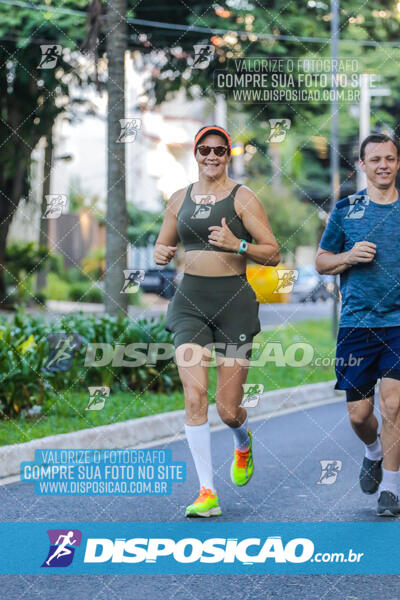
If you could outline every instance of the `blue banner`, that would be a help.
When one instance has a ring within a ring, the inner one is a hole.
[[[367,523],[363,522],[345,523],[295,522],[219,522],[197,519],[184,522],[159,523],[155,522],[44,522],[0,522],[0,574],[118,574],[129,573],[160,574],[269,574],[400,574],[400,523],[396,521]]]

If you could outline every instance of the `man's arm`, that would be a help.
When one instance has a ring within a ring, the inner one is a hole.
[[[321,274],[326,274],[335,275],[344,272],[345,270],[358,263],[367,263],[372,262],[376,252],[376,246],[374,243],[366,241],[361,241],[355,243],[351,250],[337,254],[324,250],[320,247],[318,250],[316,258],[316,269]]]

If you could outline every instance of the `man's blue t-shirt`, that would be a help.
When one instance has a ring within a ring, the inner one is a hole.
[[[342,300],[340,327],[373,327],[400,326],[400,198],[390,204],[378,204],[371,200],[364,189],[358,193],[338,201],[332,213],[320,243],[322,249],[336,254],[350,250],[357,241],[368,241],[376,244],[376,253],[372,262],[355,264],[340,274],[340,284]]]

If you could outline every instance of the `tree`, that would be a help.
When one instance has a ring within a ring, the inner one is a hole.
[[[83,39],[85,18],[82,22],[82,27],[77,27],[77,17],[67,13],[44,12],[35,9],[32,2],[30,9],[0,4],[0,64],[0,160],[2,167],[0,171],[0,305],[6,297],[4,271],[7,267],[5,257],[7,235],[12,218],[22,197],[28,197],[29,187],[29,171],[31,154],[41,137],[49,135],[57,115],[67,111],[72,119],[74,106],[69,97],[69,86],[72,81],[79,85],[83,82],[77,53],[72,52]],[[63,52],[57,57],[55,68],[38,68],[42,60],[41,45],[45,44],[61,46]],[[83,8],[86,4],[86,0],[65,0],[63,7]],[[91,78],[85,75],[86,80]]]
[[[204,33],[199,43],[215,45],[215,57],[206,70],[189,70],[188,59],[193,53],[185,33],[179,36],[175,44],[171,43],[166,58],[160,53],[158,78],[152,81],[153,92],[158,103],[169,97],[178,89],[184,87],[189,95],[200,95],[212,103],[216,89],[213,74],[217,69],[235,73],[234,57],[282,58],[289,57],[330,58],[330,21],[329,2],[280,3],[268,0],[231,1],[228,6],[210,5],[208,11],[202,6],[192,6],[188,21],[196,27],[210,28],[211,33]],[[268,138],[270,117],[291,119],[291,136],[296,139],[296,152],[304,155],[300,195],[320,204],[329,198],[329,166],[330,106],[322,103],[294,104],[246,101],[234,101],[228,96],[229,126],[237,141],[254,144],[263,158],[263,169],[272,174]],[[400,14],[394,1],[385,0],[356,5],[349,0],[340,0],[340,56],[359,60],[359,72],[384,73],[384,83],[391,82],[392,98],[384,98],[384,105],[372,115],[372,122],[381,127],[385,124],[398,129],[398,112],[400,108],[400,77],[396,67],[399,50],[389,46],[383,47],[363,46],[357,42],[398,42]],[[358,139],[358,118],[348,114],[349,103],[341,103],[340,108],[340,120],[343,124],[340,134],[341,181],[345,183],[342,190],[348,192],[351,186]],[[320,155],[314,138],[325,137],[328,147],[327,160]],[[282,180],[286,177],[288,157],[281,158]],[[302,40],[303,36],[327,40],[315,42]],[[279,39],[281,35],[292,39]]]
[[[50,193],[51,181],[51,174],[53,158],[53,139],[52,132],[51,129],[49,133],[46,137],[46,143],[44,159],[43,179],[41,205],[41,218],[39,236],[39,247],[48,247],[48,235],[49,231],[48,224],[48,219],[44,218],[46,210],[46,205],[45,198]],[[36,290],[39,292],[45,288],[46,284],[47,266],[43,263],[38,270],[36,284]]]
[[[100,59],[104,56],[107,41],[101,12],[107,7],[110,13],[117,4],[92,0],[89,23],[91,35],[87,37],[86,12],[89,0],[64,0],[60,8],[46,7],[41,0],[31,0],[28,8],[0,3],[0,59],[3,67],[0,71],[0,157],[2,168],[0,175],[0,304],[5,294],[4,276],[6,239],[10,222],[21,198],[28,194],[30,154],[40,138],[48,135],[56,117],[63,112],[71,114],[73,107],[69,94],[69,85],[73,79],[80,85],[92,81],[94,77],[80,68],[81,49],[84,39]],[[129,31],[129,49],[139,49],[156,66],[152,83],[154,102],[160,102],[170,94],[184,86],[189,95],[200,91],[212,104],[214,91],[212,74],[216,68],[232,68],[226,60],[235,56],[329,56],[329,42],[307,43],[303,41],[276,39],[263,39],[256,34],[276,34],[329,38],[329,6],[322,3],[281,4],[275,1],[232,0],[227,8],[197,0],[187,5],[179,0],[173,0],[159,5],[149,2],[138,3],[130,0],[119,18],[128,17]],[[398,41],[399,18],[393,0],[378,0],[373,3],[361,3],[358,8],[349,0],[341,0],[341,38],[353,41],[340,44],[341,56],[356,56],[368,66],[379,64],[392,82],[392,89],[397,88],[389,106],[380,108],[375,119],[377,124],[388,123],[395,127],[400,104],[399,93],[400,88],[394,50],[389,48],[374,49],[353,44],[354,40]],[[298,105],[291,107],[277,104],[272,107],[275,117],[289,116],[298,136],[297,154],[306,154],[303,174],[306,180],[311,180],[308,169],[318,161],[318,182],[323,190],[323,177],[328,167],[313,149],[310,135],[329,137],[328,105]],[[266,135],[271,106],[249,102],[235,103],[230,101],[229,112],[234,123],[238,114],[246,117],[240,131],[241,141],[250,141],[259,148],[264,157],[269,156]],[[188,57],[193,55],[194,43],[211,43],[216,47],[216,58],[206,70],[193,71],[188,78]],[[56,69],[37,69],[40,58],[40,43],[59,44],[64,48]],[[340,154],[350,161],[358,124],[353,117],[347,132],[341,135]],[[187,29],[172,30],[129,23],[131,17],[187,25]],[[123,229],[124,216],[119,201],[114,207],[117,213],[106,218],[115,218]],[[201,33],[191,26],[225,30],[226,34],[219,32]],[[111,123],[110,136],[117,123],[116,113],[121,107],[110,102],[115,117]],[[124,153],[114,141],[108,150],[118,157]],[[118,182],[116,160],[111,166],[111,181]],[[122,187],[116,187],[116,194],[120,200]],[[246,36],[233,33],[246,30]],[[341,114],[348,107],[341,107]]]
[[[22,197],[28,198],[30,161],[31,154],[41,137],[48,137],[57,116],[63,113],[70,119],[74,118],[74,105],[82,103],[76,96],[76,90],[95,81],[99,88],[103,85],[96,74],[82,67],[82,47],[93,50],[96,60],[104,56],[106,48],[106,39],[103,25],[102,10],[109,4],[98,0],[93,0],[87,20],[88,0],[64,0],[61,7],[46,6],[41,0],[31,0],[26,7],[0,3],[0,159],[2,167],[0,174],[0,305],[5,302],[6,292],[4,272],[7,268],[5,250],[10,223]],[[162,6],[158,9],[148,3],[142,7],[132,0],[131,5],[139,18],[149,18],[149,11],[155,20],[167,18],[172,8],[175,21],[179,16],[185,20],[190,13],[189,7],[185,9],[176,1],[167,6],[167,13]],[[49,69],[37,69],[41,59],[41,45],[61,46],[62,52],[58,58],[56,67]],[[130,48],[148,52],[150,47],[138,39],[137,30],[134,26],[130,39]],[[114,135],[117,123],[117,112],[121,107],[117,102],[109,135]],[[167,36],[156,41],[160,48],[168,45]],[[115,164],[112,169],[111,178],[117,182],[118,176]],[[124,5],[120,18],[127,14],[132,17],[135,13],[130,9],[128,14]],[[112,150],[118,157],[123,151],[116,148],[115,137]],[[70,96],[70,85],[74,81],[75,87],[73,101]],[[112,78],[115,82],[119,81],[121,73],[116,72]],[[119,57],[118,65],[123,64],[123,58]],[[121,183],[117,193],[121,197]],[[116,214],[117,221],[124,216]],[[111,37],[112,42],[116,39],[113,33]]]
[[[121,131],[120,119],[125,118],[125,80],[124,61],[127,45],[126,22],[123,17],[126,13],[126,0],[110,0],[108,4],[107,19],[107,48],[108,70],[107,88],[108,94],[108,134],[107,138],[108,152],[108,184],[106,223],[106,255],[105,300],[106,311],[112,315],[117,315],[122,312],[127,313],[128,301],[128,294],[121,294],[124,281],[123,269],[127,267],[127,218],[125,188],[125,145]]]

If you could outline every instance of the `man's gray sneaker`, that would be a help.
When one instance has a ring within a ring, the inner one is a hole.
[[[379,497],[378,502],[377,514],[380,516],[400,516],[400,505],[398,501],[398,496],[389,491],[382,491]]]
[[[378,461],[371,460],[366,457],[364,457],[359,477],[360,485],[363,492],[367,494],[374,494],[378,489],[380,483],[382,479],[382,463],[383,459],[377,460]]]

